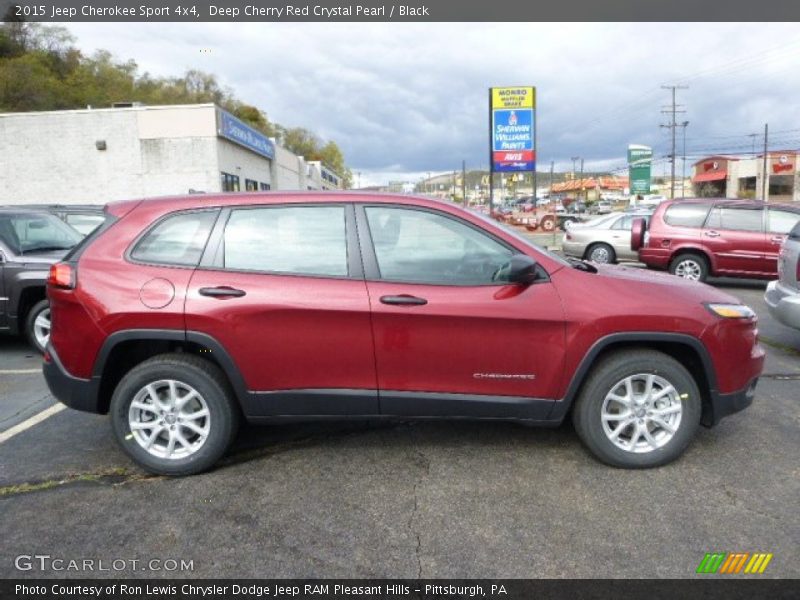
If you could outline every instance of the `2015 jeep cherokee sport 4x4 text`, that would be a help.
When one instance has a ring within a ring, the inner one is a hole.
[[[43,369],[53,395],[72,408],[109,415],[120,446],[146,469],[175,476],[211,468],[232,443],[240,418],[263,423],[290,419],[399,418],[489,418],[558,426],[569,412],[583,443],[602,461],[620,467],[650,467],[665,464],[683,453],[700,423],[709,426],[750,404],[763,362],[754,313],[731,296],[702,284],[642,270],[565,261],[484,217],[449,204],[411,196],[275,192],[130,201],[108,205],[108,220],[50,272],[52,331]]]

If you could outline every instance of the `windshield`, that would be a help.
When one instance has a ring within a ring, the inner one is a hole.
[[[529,238],[521,234],[510,226],[502,222],[493,219],[474,210],[473,214],[483,221],[499,227],[511,235],[517,240],[543,254],[562,265],[568,267],[572,265],[562,257],[537,244]]]
[[[56,217],[47,213],[10,213],[0,215],[0,239],[13,253],[21,255],[39,252],[53,251],[70,249],[84,237],[71,227]]]

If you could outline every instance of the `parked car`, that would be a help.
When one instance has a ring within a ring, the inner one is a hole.
[[[596,205],[597,214],[601,215],[608,214],[612,212],[612,206],[610,202],[605,200],[600,200]]]
[[[654,269],[663,269],[684,278],[704,282],[708,276],[721,276],[772,279],[777,276],[777,257],[780,246],[787,234],[800,219],[800,206],[727,199],[689,199],[662,202],[648,222],[635,220],[631,232],[631,248],[638,252],[639,260]]]
[[[46,295],[46,282],[50,265],[60,260],[68,250],[81,240],[81,235],[56,217],[46,212],[17,208],[0,208],[0,331],[14,335],[24,334],[35,349],[43,351],[49,337],[50,327],[50,310]]]
[[[83,236],[87,235],[104,221],[103,205],[85,205],[39,204],[28,204],[18,206],[11,206],[5,207],[10,209],[21,208],[28,210],[46,211],[56,216],[69,225]]]
[[[649,213],[613,213],[595,218],[585,223],[575,223],[567,229],[562,242],[562,249],[565,255],[588,260],[598,263],[608,263],[613,264],[621,260],[637,261],[638,257],[637,253],[631,249],[630,234],[632,223],[635,218],[649,218]]]
[[[798,222],[790,232],[783,244],[778,259],[778,271],[779,279],[769,283],[765,294],[765,301],[770,312],[775,319],[787,326],[800,330],[800,222]]]
[[[173,476],[209,469],[226,451],[235,436],[240,416],[252,422],[361,418],[457,418],[502,419],[554,426],[570,415],[582,441],[600,460],[617,467],[651,468],[672,461],[685,450],[700,423],[709,426],[751,404],[764,359],[753,311],[723,291],[652,272],[564,260],[493,220],[450,203],[406,195],[276,192],[181,197],[109,204],[107,222],[51,270],[48,285],[53,325],[43,370],[52,393],[65,404],[80,410],[108,414],[119,445],[145,469]]]

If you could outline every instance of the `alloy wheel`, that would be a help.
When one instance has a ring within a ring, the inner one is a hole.
[[[672,440],[681,424],[683,409],[680,397],[675,387],[663,377],[650,373],[640,373],[626,377],[615,384],[606,395],[601,410],[601,415],[603,430],[610,441],[620,449],[634,453],[648,453],[664,446]]]
[[[150,454],[163,459],[183,459],[195,453],[205,444],[211,429],[211,415],[206,401],[198,391],[188,384],[174,380],[159,380],[146,385],[137,393],[131,403],[128,413],[128,423],[131,433],[138,444]]]

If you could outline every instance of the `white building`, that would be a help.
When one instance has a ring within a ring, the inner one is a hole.
[[[329,189],[341,188],[341,179],[318,162],[307,162],[214,104],[164,106],[118,105],[112,108],[20,113],[0,113],[0,204],[41,203],[103,203],[114,200],[198,192]]]

